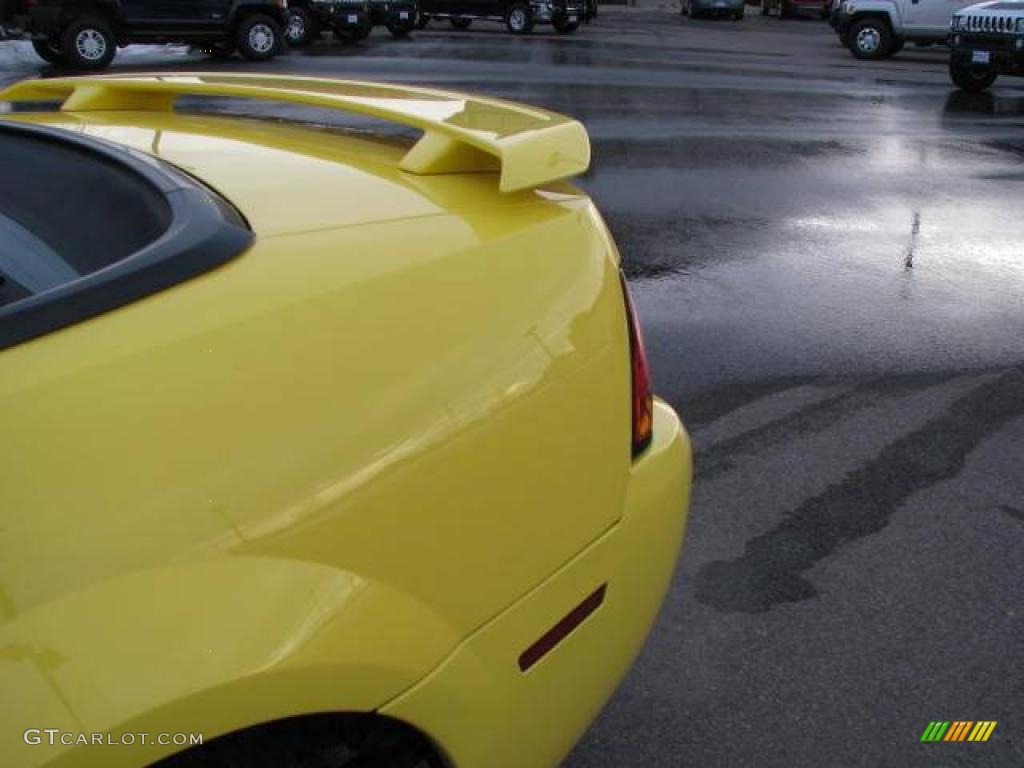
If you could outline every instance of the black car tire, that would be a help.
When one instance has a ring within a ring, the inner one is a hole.
[[[892,34],[887,21],[879,17],[866,17],[855,22],[848,33],[849,47],[854,56],[859,59],[868,60],[875,60],[885,58],[891,54],[893,45]]]
[[[318,22],[307,9],[298,7],[291,10],[291,17],[283,35],[290,46],[301,47],[309,45],[319,37],[321,32]]]
[[[45,40],[32,40],[32,46],[35,52],[40,58],[49,63],[55,65],[66,65],[67,61],[59,42],[53,38]]]
[[[395,23],[386,25],[387,30],[394,38],[399,39],[407,37],[412,31],[414,27],[413,23],[406,22],[402,23]]]
[[[450,18],[450,25],[456,29],[463,30],[468,29],[472,23],[472,19],[466,18],[457,17],[455,18]]]
[[[361,26],[361,27],[346,29],[334,28],[333,33],[336,40],[345,43],[356,43],[366,39],[370,34],[372,30],[372,25]]]
[[[76,69],[85,70],[94,70],[106,68],[114,58],[116,51],[116,41],[110,26],[106,20],[91,16],[74,19],[64,30],[61,40],[61,49],[68,65]]]
[[[578,21],[570,22],[565,19],[561,19],[553,22],[552,24],[556,31],[561,34],[569,34],[574,32],[579,28],[580,24]]]
[[[258,729],[227,734],[208,743],[173,755],[155,764],[150,768],[314,768],[442,768],[443,764],[423,737],[406,728],[369,719],[364,723],[357,721],[342,725],[313,715],[307,722],[290,723],[286,721],[267,725]]]
[[[969,64],[957,63],[950,63],[949,71],[952,82],[959,88],[972,93],[976,93],[986,90],[994,83],[998,76],[997,71],[990,69],[979,69]]]
[[[238,50],[242,57],[250,61],[265,61],[274,57],[282,49],[283,35],[282,30],[276,21],[269,17],[261,14],[255,14],[247,17],[239,24],[236,36]]]

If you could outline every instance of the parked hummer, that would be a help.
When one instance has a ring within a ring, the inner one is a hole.
[[[1024,3],[1019,0],[994,0],[973,5],[963,9],[952,17],[950,40],[951,50],[949,68],[951,79],[959,88],[970,91],[982,91],[991,86],[999,75],[1024,76]]]
[[[290,46],[301,47],[307,45],[320,38],[324,31],[330,30],[337,39],[347,42],[354,42],[364,39],[370,32],[372,24],[368,0],[289,0],[290,19],[285,30],[285,36]]]
[[[447,20],[456,29],[465,30],[476,20],[504,22],[508,30],[514,34],[529,34],[537,23],[551,24],[557,32],[564,34],[575,32],[582,23],[590,22],[592,0],[420,0],[420,13],[419,26],[423,27],[431,20]]]
[[[952,14],[969,4],[972,0],[843,0],[835,26],[836,32],[855,57],[862,59],[882,59],[899,52],[907,42],[923,45],[946,42]]]
[[[164,0],[0,0],[0,37],[29,40],[40,57],[50,63],[85,70],[102,69],[111,63],[118,47],[138,43],[186,43],[223,57],[229,56],[237,50],[244,58],[255,61],[270,59],[283,49],[283,29],[288,21],[287,0],[205,0],[201,3],[177,3]]]
[[[418,14],[418,3],[414,0],[370,0],[370,11],[373,26],[384,26],[394,38],[405,38],[415,27]]]

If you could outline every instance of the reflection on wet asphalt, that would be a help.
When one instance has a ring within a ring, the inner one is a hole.
[[[580,35],[513,38],[493,28],[454,33],[441,26],[402,43],[375,36],[373,46],[319,45],[276,62],[275,71],[441,84],[539,104],[582,118],[593,138],[594,165],[581,184],[596,198],[620,246],[645,328],[659,390],[688,420],[698,453],[694,507],[682,565],[647,649],[605,712],[566,762],[568,768],[681,766],[1020,765],[1024,762],[1023,710],[1024,447],[1024,80],[1002,79],[990,94],[968,95],[950,90],[942,49],[909,49],[888,62],[856,62],[821,23],[750,17],[741,23],[691,22],[672,12],[609,9]],[[917,742],[929,718],[999,719],[992,741],[975,749],[936,751]],[[149,50],[120,57],[120,69],[225,68],[183,51]],[[8,46],[0,55],[0,83],[38,72],[40,66],[25,47]],[[337,121],[337,115],[296,112],[310,120]],[[229,69],[267,69],[235,61]]]

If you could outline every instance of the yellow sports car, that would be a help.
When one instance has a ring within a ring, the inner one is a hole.
[[[0,126],[0,766],[70,768],[170,767],[535,768],[557,765],[597,713],[640,650],[673,573],[685,527],[691,480],[690,442],[671,408],[652,398],[644,349],[611,238],[589,198],[564,181],[589,166],[589,141],[580,123],[539,109],[421,88],[283,77],[183,74],[24,81],[0,93],[0,101],[19,103]],[[176,99],[194,95],[289,102],[376,117],[422,130],[416,139],[274,121],[175,112]],[[57,102],[61,109],[32,111],[34,102]]]

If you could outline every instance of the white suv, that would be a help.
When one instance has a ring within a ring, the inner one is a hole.
[[[956,85],[965,90],[980,91],[990,87],[999,74],[1024,76],[1024,0],[995,0],[965,7],[952,17],[951,24],[950,77]]]
[[[945,43],[948,37],[951,15],[970,4],[971,0],[843,0],[835,26],[841,40],[857,58],[866,59],[884,58],[898,52],[907,41],[920,44]]]

